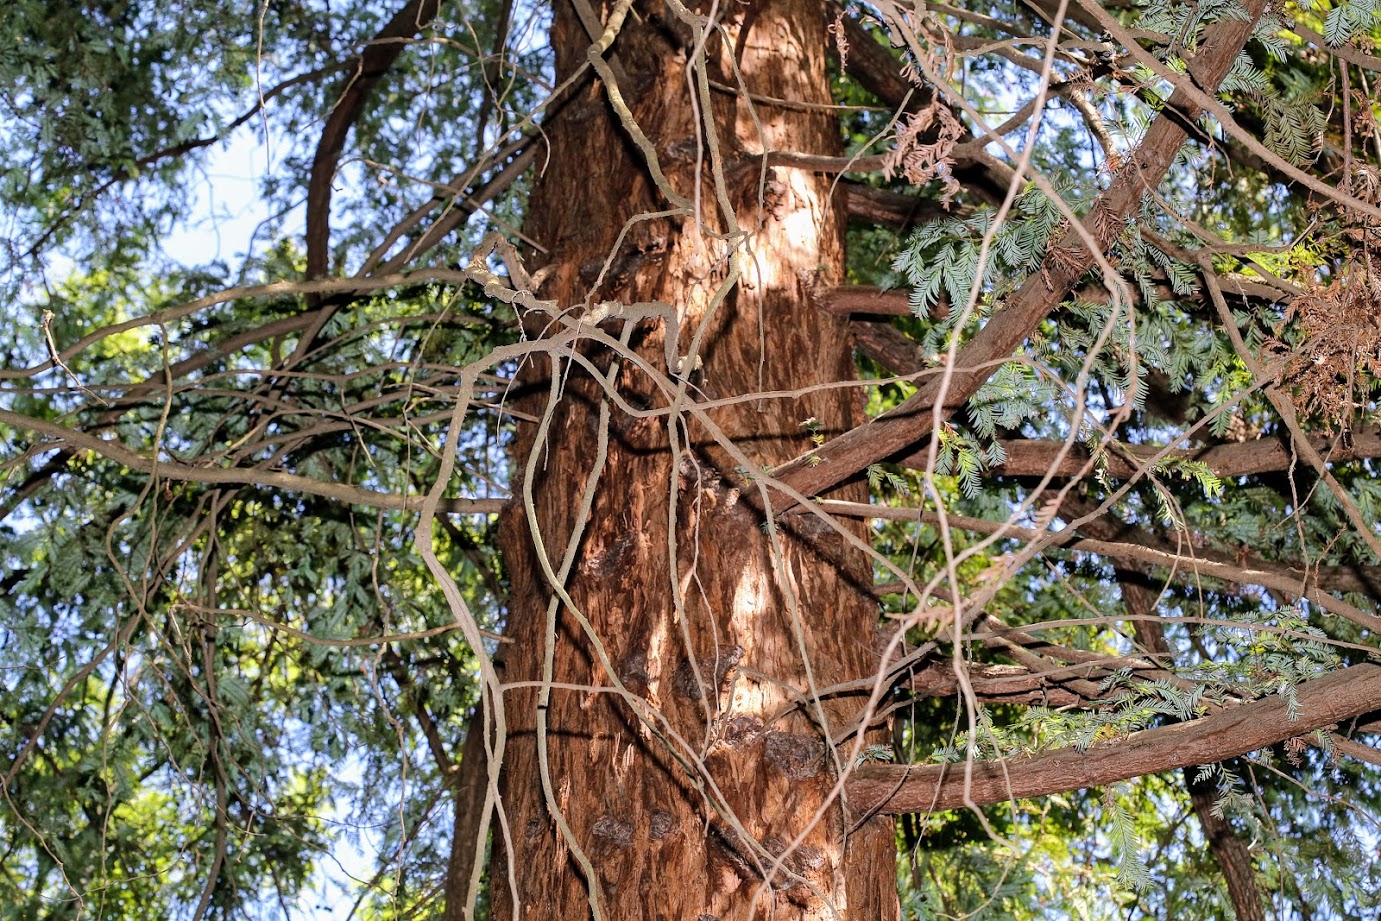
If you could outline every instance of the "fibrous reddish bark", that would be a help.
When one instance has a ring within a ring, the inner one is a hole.
[[[865,558],[836,535],[765,534],[755,504],[728,483],[736,460],[698,422],[632,418],[613,407],[605,461],[554,623],[547,621],[553,587],[539,557],[538,538],[557,569],[576,529],[580,499],[600,455],[602,388],[587,368],[541,359],[520,372],[532,384],[560,373],[561,388],[549,404],[533,397],[524,410],[552,414],[550,426],[520,429],[515,472],[532,461],[500,536],[511,580],[503,800],[510,836],[497,845],[491,883],[496,917],[573,920],[599,909],[605,918],[896,918],[895,849],[890,819],[848,829],[842,802],[830,798],[841,765],[827,743],[855,720],[857,704],[812,702],[809,689],[870,673],[876,612]],[[709,103],[739,234],[702,172],[701,225],[691,211],[632,222],[669,206],[606,100],[606,87],[595,81],[544,126],[552,158],[534,191],[526,233],[549,250],[542,295],[576,307],[598,301],[665,302],[675,308],[679,354],[699,343],[690,384],[712,398],[847,380],[853,368],[845,321],[812,308],[810,291],[843,278],[842,213],[831,205],[829,179],[790,168],[767,169],[749,151],[784,149],[838,152],[838,125],[827,112],[762,106],[754,124],[742,99],[716,97]],[[696,36],[664,6],[639,4],[613,47],[630,84],[618,87],[677,193],[692,199],[699,152],[685,69]],[[734,82],[727,54],[758,97],[827,102],[825,11],[809,0],[773,0],[718,6],[725,33],[710,35],[704,46],[713,81]],[[751,400],[712,412],[713,423],[747,455],[750,469],[784,462],[809,446],[809,428],[836,435],[862,419],[857,397],[835,388],[792,400]],[[570,4],[559,3],[551,26],[560,79],[584,62],[591,34]],[[614,371],[613,386],[633,406],[666,406],[669,395],[628,361]],[[668,326],[659,319],[632,330],[632,349],[665,375]],[[584,353],[602,372],[614,366],[609,350],[590,346]],[[715,293],[734,270],[743,279],[716,304]],[[547,657],[555,684],[545,704],[540,689]],[[607,653],[606,669],[581,617]]]

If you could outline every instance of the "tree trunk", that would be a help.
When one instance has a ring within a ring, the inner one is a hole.
[[[447,780],[453,794],[452,844],[445,879],[444,899],[445,903],[444,921],[461,921],[467,916],[469,890],[475,864],[483,859],[483,843],[477,841],[480,832],[488,778],[484,738],[485,726],[482,712],[478,707],[468,721],[466,737],[463,744],[460,763],[454,766]]]
[[[1191,802],[1207,842],[1221,869],[1238,921],[1265,921],[1264,903],[1256,881],[1250,849],[1226,818],[1214,814],[1216,787],[1206,780],[1197,780],[1198,767],[1185,767],[1183,773]],[[1155,618],[1156,591],[1144,583],[1144,576],[1132,571],[1118,570],[1118,582],[1128,612],[1136,617],[1133,626],[1137,639],[1146,650],[1157,655],[1166,667],[1174,666],[1172,651],[1165,634],[1163,623]]]
[[[813,701],[811,690],[873,672],[876,614],[867,559],[840,535],[807,522],[769,536],[748,473],[808,451],[811,430],[831,437],[861,420],[861,397],[848,389],[825,389],[796,398],[750,398],[714,409],[709,418],[749,459],[735,458],[688,414],[637,417],[611,403],[607,452],[565,588],[569,601],[547,620],[553,589],[540,560],[537,539],[559,571],[600,453],[602,389],[588,369],[558,359],[533,360],[520,372],[533,393],[522,408],[553,415],[542,441],[537,425],[520,429],[514,456],[515,480],[530,457],[534,465],[502,527],[501,544],[511,577],[506,750],[502,789],[508,836],[496,843],[491,878],[495,917],[569,920],[597,913],[605,919],[897,918],[894,830],[890,819],[847,828],[841,802],[830,796],[854,739],[832,746],[855,724],[862,700]],[[812,307],[811,289],[843,281],[842,214],[830,204],[830,180],[797,170],[761,168],[764,148],[836,153],[839,129],[829,112],[758,104],[756,126],[742,98],[716,92],[710,104],[727,181],[727,202],[716,198],[704,149],[700,224],[692,212],[629,223],[636,216],[670,209],[596,81],[544,125],[551,157],[534,190],[526,233],[548,250],[542,294],[572,308],[602,301],[669,303],[678,320],[676,353],[699,352],[685,364],[691,397],[718,400],[852,379],[845,321]],[[711,81],[735,86],[732,54],[749,89],[760,97],[828,103],[826,12],[813,0],[754,0],[717,6],[724,33],[712,33],[704,47]],[[637,4],[613,47],[622,92],[675,192],[694,199],[698,140],[685,69],[696,42],[690,29],[661,4]],[[557,2],[551,27],[559,80],[577,70],[592,39],[571,3]],[[614,370],[614,386],[628,407],[665,410],[673,397],[626,359]],[[667,323],[658,319],[633,328],[630,349],[667,376]],[[616,365],[612,350],[589,345],[583,352],[603,374]],[[717,302],[716,293],[736,269],[743,278]],[[561,375],[557,399],[546,403],[552,373]],[[539,687],[550,658],[549,702]],[[852,486],[839,497],[865,498]]]

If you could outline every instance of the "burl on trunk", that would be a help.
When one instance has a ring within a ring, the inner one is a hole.
[[[702,42],[710,81],[730,87],[742,79],[755,100],[715,90],[709,108],[727,195],[715,192],[706,130],[698,132],[686,67],[698,37],[669,5],[636,3],[609,55],[624,98],[674,193],[693,203],[676,211],[611,106],[604,81],[590,81],[544,125],[551,155],[534,189],[526,233],[548,251],[533,261],[547,271],[540,294],[578,311],[598,301],[665,302],[675,309],[677,352],[698,354],[679,368],[686,399],[712,403],[707,422],[675,406],[676,393],[608,347],[583,346],[588,368],[557,357],[558,389],[548,390],[553,368],[545,357],[523,366],[525,412],[552,414],[549,426],[521,425],[514,456],[515,478],[530,467],[501,537],[512,584],[506,679],[507,740],[502,791],[509,839],[497,833],[491,883],[496,917],[569,921],[598,912],[606,919],[896,918],[894,833],[888,819],[849,828],[834,789],[849,750],[832,744],[856,723],[862,699],[814,700],[812,690],[872,673],[876,618],[867,559],[838,535],[803,518],[770,536],[749,474],[809,451],[812,430],[831,436],[860,421],[862,398],[850,387],[781,394],[854,378],[844,322],[812,306],[811,289],[843,280],[842,215],[830,202],[830,178],[762,165],[764,149],[837,153],[839,126],[826,108],[776,105],[771,100],[828,104],[826,10],[811,0],[720,3],[717,28]],[[551,30],[560,80],[584,64],[592,33],[568,0],[556,4]],[[538,554],[559,571],[600,455],[602,403],[608,403],[607,449],[561,602],[548,622],[554,588]],[[664,352],[671,324],[651,319],[632,327],[629,349],[674,381]],[[612,375],[613,403],[590,368]],[[864,498],[853,486],[839,496]]]

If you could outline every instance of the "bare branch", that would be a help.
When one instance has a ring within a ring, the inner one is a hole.
[[[1056,533],[985,519],[950,514],[945,517],[948,526],[988,534],[1000,533],[1007,538],[1029,542],[1042,541],[1048,546],[1105,556],[1110,559],[1136,562],[1167,569],[1183,577],[1199,576],[1237,584],[1258,585],[1295,597],[1303,597],[1328,612],[1345,618],[1373,633],[1381,634],[1381,616],[1361,609],[1321,589],[1312,574],[1294,571],[1283,565],[1245,556],[1240,560],[1209,550],[1169,545],[1155,537],[1140,532],[1124,535],[1125,540],[1104,540],[1081,537],[1074,528]],[[891,517],[937,523],[939,519],[935,513],[910,509],[825,500],[819,504],[824,510],[839,515],[881,518]]]
[[[80,450],[88,450],[140,473],[175,481],[265,486],[314,495],[345,503],[390,510],[419,510],[425,497],[397,495],[336,482],[324,482],[300,475],[257,467],[205,467],[150,459],[118,443],[47,421],[0,409],[0,424],[49,436],[53,448],[67,446]],[[497,514],[506,506],[507,499],[450,499],[441,500],[441,509],[449,513]]]

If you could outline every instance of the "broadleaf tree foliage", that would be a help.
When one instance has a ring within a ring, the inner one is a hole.
[[[262,3],[16,0],[0,8],[6,334],[0,389],[0,916],[18,918],[1368,918],[1381,905],[1381,666],[1373,662],[1381,622],[1381,124],[1381,3],[1344,2],[1023,0],[1015,3],[618,0],[278,0]],[[195,253],[224,175],[254,175],[262,223],[213,252]]]

